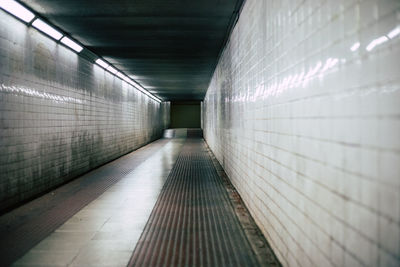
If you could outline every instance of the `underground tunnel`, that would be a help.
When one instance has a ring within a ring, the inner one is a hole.
[[[179,0],[0,0],[0,266],[303,266],[387,267],[400,265],[400,1],[396,0],[203,0],[199,1]]]

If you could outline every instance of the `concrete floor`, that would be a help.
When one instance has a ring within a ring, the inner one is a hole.
[[[161,189],[181,149],[185,139],[170,139],[164,146],[161,139],[151,144],[161,148],[101,195],[73,216],[46,238],[27,252],[24,256],[15,262],[13,266],[126,266],[149,216]],[[143,152],[139,150],[124,157],[131,157]],[[121,157],[114,164],[125,159]]]

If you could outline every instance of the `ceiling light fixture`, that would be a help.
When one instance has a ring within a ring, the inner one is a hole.
[[[55,28],[51,26],[40,18],[35,19],[36,15],[15,0],[0,0],[0,8],[27,23],[32,23],[31,25],[35,28],[49,36],[57,41],[59,41],[66,46],[79,53],[85,48],[75,41],[70,38],[66,36]],[[128,77],[105,61],[100,58],[94,61],[97,64],[128,83],[135,88],[152,99],[160,103],[163,102],[148,91],[135,81]],[[389,34],[395,36],[399,33],[394,31]]]
[[[110,66],[107,67],[107,70],[113,74],[116,74],[118,72],[114,67],[110,65]]]
[[[126,76],[124,76],[123,79],[124,81],[130,84],[131,84],[131,80]]]
[[[135,81],[133,79],[133,85],[137,88],[141,90],[145,90],[147,92],[142,86]]]
[[[99,58],[100,59],[98,59],[94,62],[105,69],[107,69],[109,65],[108,63],[107,63],[103,60]]]
[[[66,36],[61,39],[61,43],[62,43],[72,49],[78,53],[80,53],[83,49],[84,48],[77,43]]]
[[[63,34],[58,31],[40,19],[36,19],[32,24],[32,26],[36,28],[46,34],[58,41],[59,40],[60,40],[63,35]]]
[[[123,73],[119,72],[117,72],[116,76],[117,76],[123,80],[124,80],[125,75]]]
[[[0,3],[0,7],[18,18],[28,23],[32,21],[35,16],[34,13],[33,13],[23,6],[17,2],[13,0],[1,0]]]

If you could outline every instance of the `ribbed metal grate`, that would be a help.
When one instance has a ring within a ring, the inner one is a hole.
[[[202,139],[188,139],[168,178],[153,210],[148,222],[129,262],[129,266],[260,266],[237,218],[221,180],[216,171]]]

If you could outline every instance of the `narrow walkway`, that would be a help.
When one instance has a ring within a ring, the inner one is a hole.
[[[221,180],[216,171],[203,141],[199,139],[188,139],[169,176],[130,261],[129,266],[258,266],[258,262],[252,249],[237,218]]]
[[[93,171],[65,185],[50,193],[0,217],[0,261],[5,267],[13,262],[14,266],[212,266],[279,266],[271,250],[240,201],[231,194],[235,190],[227,187],[228,182],[222,178],[220,168],[215,169],[215,161],[202,138],[176,138],[159,140]]]
[[[96,169],[13,211],[0,217],[0,266],[7,266],[14,262],[14,266],[125,266],[129,260],[137,240],[157,199],[159,193],[184,143],[185,139],[161,139]]]

